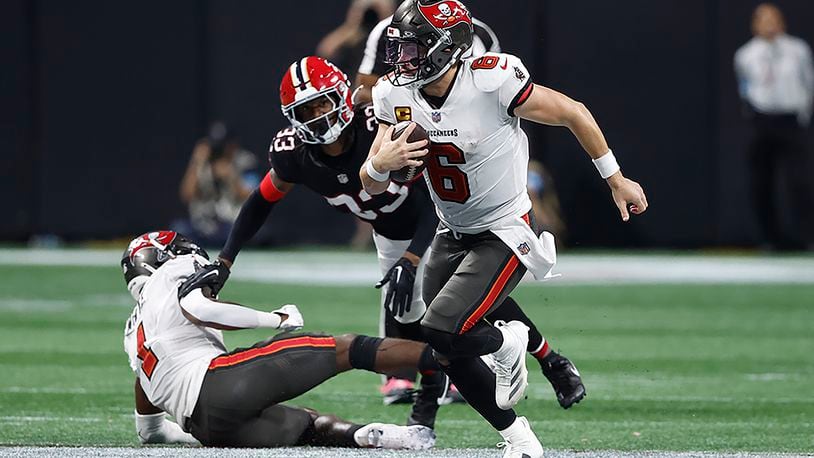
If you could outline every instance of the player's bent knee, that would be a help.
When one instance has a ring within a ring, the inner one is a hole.
[[[348,354],[351,367],[364,370],[374,371],[377,351],[383,340],[382,338],[359,335],[354,338],[350,344]]]
[[[434,352],[451,357],[453,342],[456,336],[453,334],[447,332],[441,331],[422,325],[421,330],[428,344],[433,348]]]
[[[495,351],[499,347],[501,342],[495,340],[493,335],[489,333],[487,328],[475,327],[472,331],[462,334],[458,334],[442,331],[425,326],[422,326],[422,330],[428,343],[433,349],[437,353],[444,356],[449,361],[455,360],[461,358],[468,358],[475,357]]]

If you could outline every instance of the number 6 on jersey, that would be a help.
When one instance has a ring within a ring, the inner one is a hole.
[[[428,166],[429,178],[433,189],[441,200],[463,204],[471,197],[468,175],[455,165],[466,164],[463,151],[453,143],[431,143],[429,147],[429,156]],[[446,161],[446,165],[442,164],[442,158]]]

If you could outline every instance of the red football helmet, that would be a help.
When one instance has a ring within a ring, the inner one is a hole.
[[[333,64],[325,59],[313,56],[308,56],[291,64],[280,85],[281,110],[296,130],[303,142],[314,144],[328,144],[336,141],[345,127],[350,123],[353,117],[353,104],[349,81],[346,75]]]

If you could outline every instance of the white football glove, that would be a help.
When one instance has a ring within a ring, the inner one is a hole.
[[[287,304],[272,312],[273,313],[285,314],[289,316],[281,323],[278,329],[282,331],[294,331],[303,327],[304,321],[302,316],[296,305],[291,304]]]
[[[141,444],[179,444],[200,445],[199,441],[190,434],[183,431],[179,425],[166,419],[163,413],[144,415],[135,412],[135,420],[138,437]]]

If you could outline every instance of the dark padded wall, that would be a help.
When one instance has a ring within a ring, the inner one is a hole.
[[[101,237],[140,231],[165,224],[179,209],[177,186],[190,148],[196,137],[195,115],[199,101],[196,86],[198,53],[196,27],[197,1],[146,1],[126,7],[116,2],[65,2],[53,0],[38,2],[38,73],[36,82],[39,88],[39,141],[41,149],[41,170],[37,181],[42,191],[39,204],[38,231],[81,237]]]
[[[0,220],[0,238],[17,238],[25,236],[33,227],[33,210],[36,206],[35,188],[32,183],[35,175],[36,154],[29,145],[33,136],[33,99],[32,25],[29,21],[31,5],[24,0],[9,0],[0,5],[0,60],[3,69],[0,73],[0,177],[0,202],[2,202],[3,214]]]
[[[312,52],[320,38],[343,20],[346,1],[310,0],[290,2],[208,0],[148,1],[134,5],[97,1],[13,0],[0,3],[0,63],[14,71],[0,73],[0,153],[4,214],[0,222],[0,238],[22,240],[36,233],[53,233],[70,238],[117,237],[164,225],[184,213],[177,188],[193,145],[211,119],[224,118],[237,129],[244,144],[265,164],[270,137],[285,124],[276,100],[280,76],[293,59]],[[647,187],[652,207],[646,216],[623,226],[606,189],[577,143],[565,129],[528,126],[534,156],[544,161],[555,175],[569,229],[569,244],[580,246],[692,246],[751,243],[756,236],[746,193],[744,150],[748,140],[746,123],[741,119],[731,64],[734,51],[749,38],[749,17],[756,2],[681,0],[615,2],[507,0],[472,0],[467,3],[476,16],[488,22],[498,34],[505,51],[521,56],[537,80],[587,103],[603,127],[626,172]],[[276,209],[270,234],[273,243],[341,242],[353,232],[353,220],[330,209],[322,199],[298,189]],[[803,0],[779,1],[788,14],[790,31],[814,44],[814,3]]]
[[[557,177],[573,243],[609,245],[614,244],[682,244],[710,240],[714,235],[714,219],[705,220],[697,215],[713,214],[716,202],[709,198],[715,176],[714,160],[710,156],[710,144],[709,75],[704,71],[709,59],[710,37],[705,25],[709,2],[702,0],[667,0],[659,2],[635,0],[623,3],[597,2],[586,13],[585,2],[548,2],[544,25],[548,37],[545,48],[546,83],[585,103],[602,127],[627,176],[639,180],[647,191],[652,207],[646,217],[633,220],[624,228],[608,195],[607,188],[572,135],[563,128],[547,134],[545,157]],[[694,181],[696,186],[688,186],[688,180]],[[675,28],[681,23],[680,34]]]

